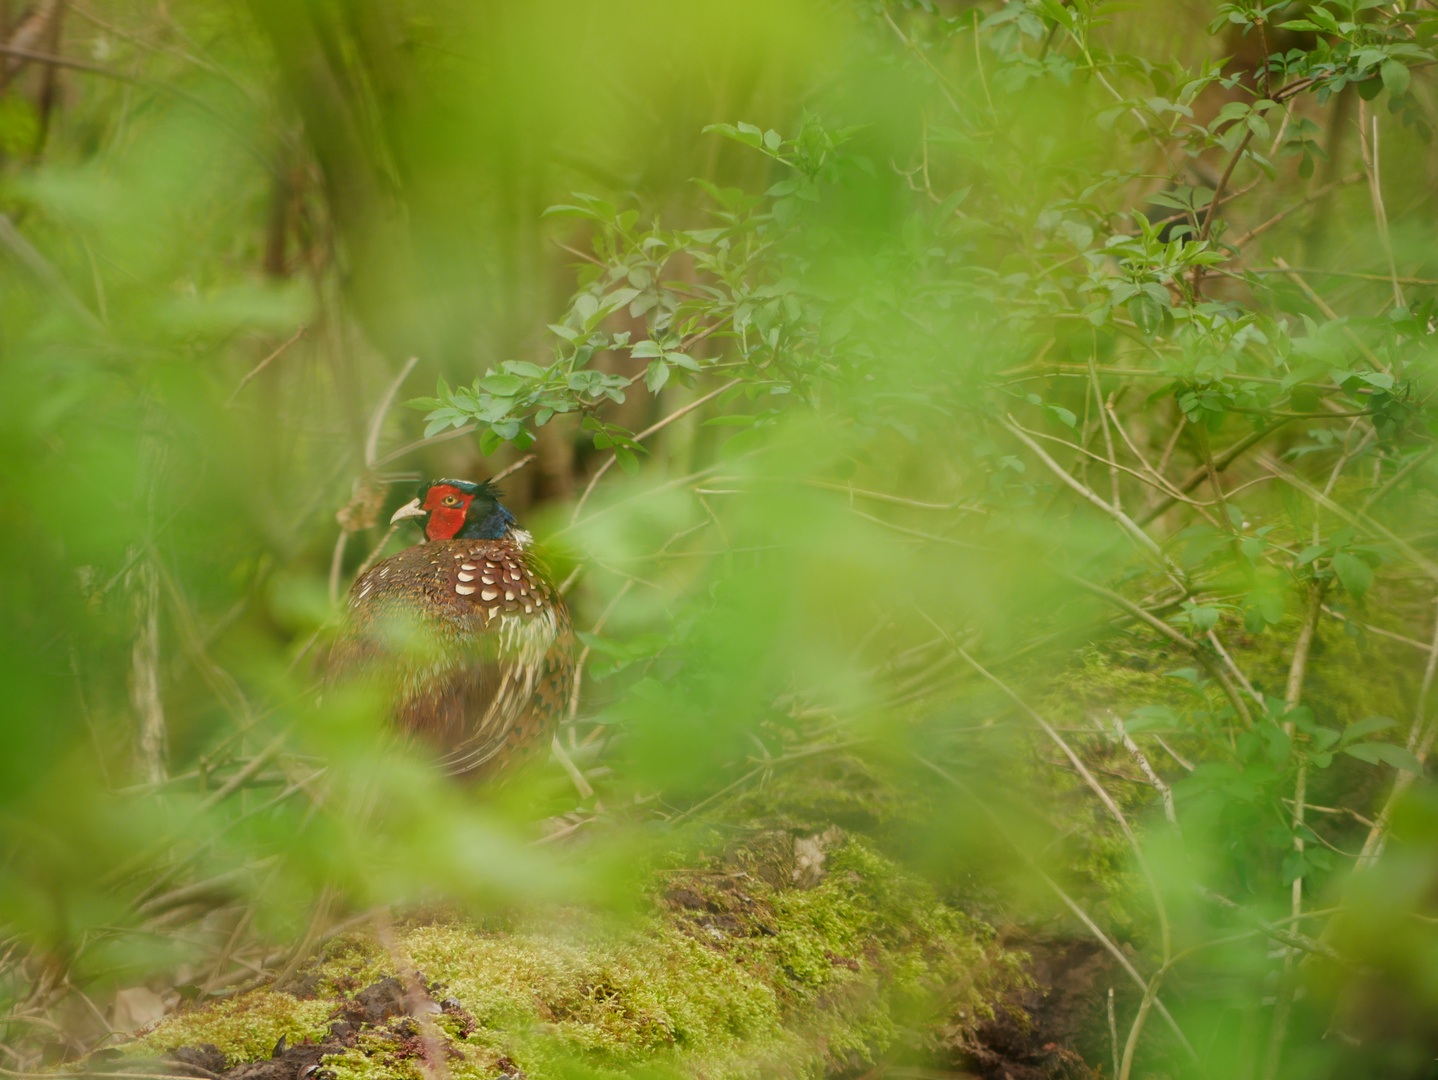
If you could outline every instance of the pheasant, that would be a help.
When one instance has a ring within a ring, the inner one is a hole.
[[[376,678],[393,693],[392,715],[397,727],[434,747],[446,772],[469,779],[493,779],[545,750],[571,691],[573,675],[573,636],[566,606],[531,547],[531,534],[516,527],[514,515],[498,501],[501,493],[489,484],[439,478],[421,486],[418,496],[395,512],[390,522],[422,521],[427,539],[375,565],[356,580],[349,594],[347,617],[330,655],[328,679]]]

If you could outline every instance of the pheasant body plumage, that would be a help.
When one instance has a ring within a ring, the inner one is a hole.
[[[330,678],[375,677],[388,681],[395,725],[434,747],[445,771],[470,778],[490,778],[515,767],[545,750],[573,687],[573,637],[567,609],[524,533],[488,486],[444,479],[430,484],[394,518],[425,517],[428,540],[375,565],[356,580],[350,594],[345,624],[331,655]]]

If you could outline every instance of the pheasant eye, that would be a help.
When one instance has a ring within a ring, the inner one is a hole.
[[[459,506],[460,500],[455,496],[451,495],[445,497],[442,501],[442,505],[449,507]]]

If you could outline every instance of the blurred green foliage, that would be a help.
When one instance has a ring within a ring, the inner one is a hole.
[[[1116,1037],[1097,1031],[1088,1065],[1123,1076],[1425,1076],[1438,1049],[1434,794],[1430,782],[1438,541],[1434,518],[1434,10],[1418,3],[1152,3],[1131,9],[1083,0],[526,4],[329,0],[142,6],[115,1],[65,10],[42,48],[12,45],[0,115],[0,604],[0,1039],[21,1069],[90,1049],[104,1034],[75,1005],[142,982],[207,998],[293,968],[330,928],[377,906],[445,898],[480,912],[551,899],[630,911],[656,857],[688,826],[818,828],[835,819],[932,880],[952,905],[1054,935],[1101,939],[1117,995]],[[581,689],[561,737],[581,782],[558,764],[495,790],[455,789],[383,730],[374,701],[317,694],[315,671],[344,585],[362,562],[413,540],[376,525],[422,475],[491,475],[514,465],[509,502],[559,566],[583,645]]]

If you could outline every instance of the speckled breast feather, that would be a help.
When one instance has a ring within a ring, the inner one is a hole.
[[[447,772],[474,777],[495,775],[545,750],[572,687],[572,634],[567,609],[539,560],[511,539],[440,540],[414,546],[372,567],[352,586],[345,625],[331,653],[330,679],[370,675],[392,678],[396,688],[393,716],[399,727],[434,745]]]

